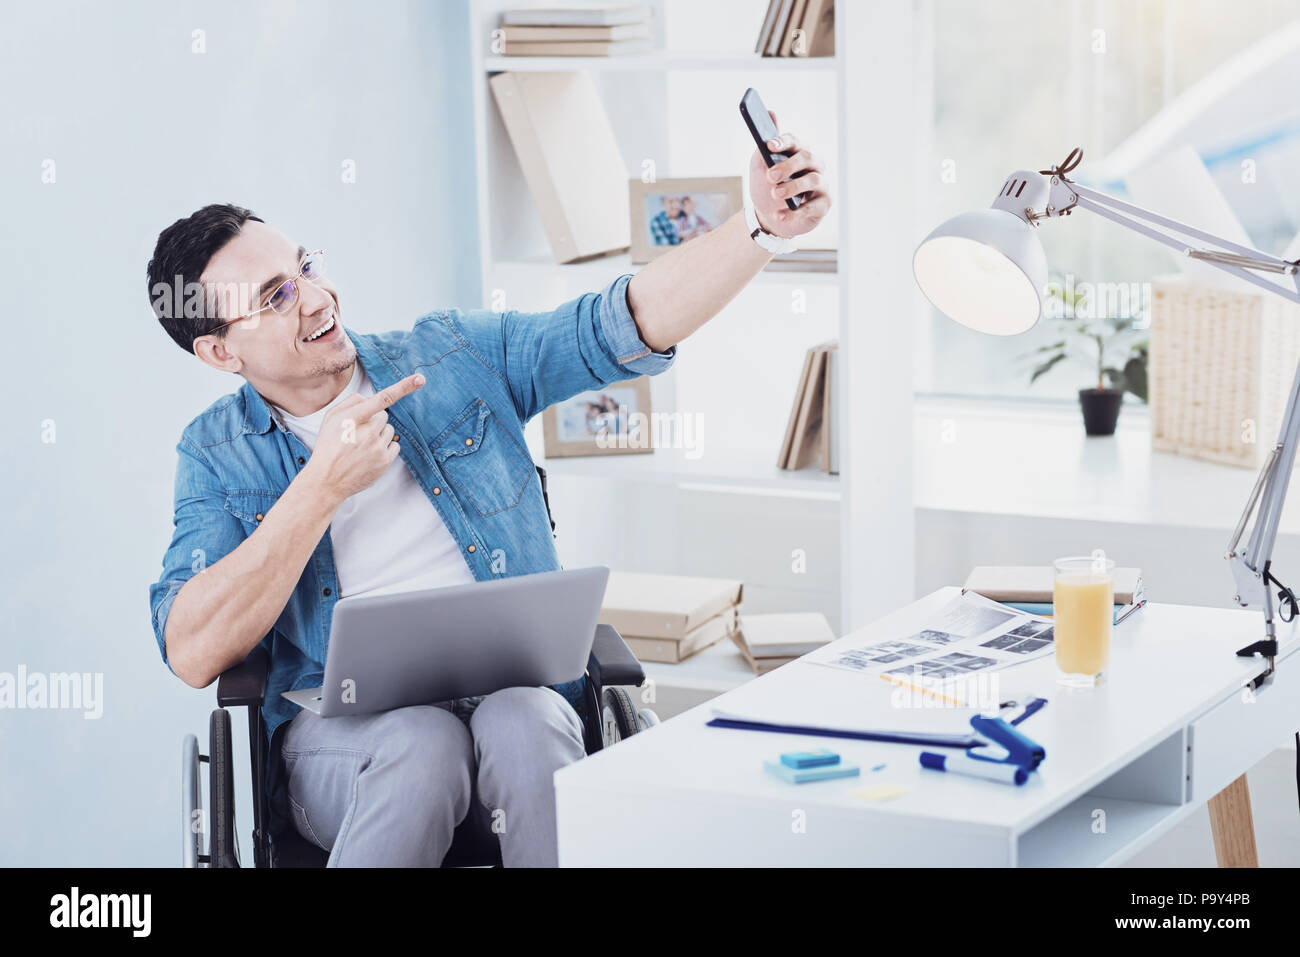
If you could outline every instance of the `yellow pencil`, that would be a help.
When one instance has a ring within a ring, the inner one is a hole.
[[[888,674],[883,674],[879,676],[890,683],[937,698],[958,707],[965,707],[965,702],[931,689],[908,682]]]

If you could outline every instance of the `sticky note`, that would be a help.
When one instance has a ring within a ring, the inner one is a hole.
[[[893,784],[879,784],[874,786],[858,789],[850,793],[854,796],[873,801],[885,800],[907,794],[910,789]]]
[[[796,769],[775,761],[766,761],[763,766],[770,773],[789,783],[800,784],[831,779],[858,776],[859,766],[845,763],[819,767]]]
[[[798,769],[824,766],[838,764],[841,758],[838,754],[827,749],[819,749],[807,751],[783,753],[780,757],[781,763],[789,767]]]

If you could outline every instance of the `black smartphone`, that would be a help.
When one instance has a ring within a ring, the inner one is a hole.
[[[777,139],[780,135],[761,97],[755,89],[748,88],[740,103],[740,112],[760,152],[769,168],[790,157],[790,153],[771,151],[767,144],[769,140]],[[802,201],[800,196],[786,198],[787,206],[793,210],[798,209]],[[804,171],[800,171],[794,178],[804,175]]]

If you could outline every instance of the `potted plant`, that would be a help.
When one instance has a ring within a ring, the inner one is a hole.
[[[1067,358],[1082,360],[1095,368],[1096,386],[1079,389],[1078,393],[1087,436],[1104,436],[1114,434],[1125,391],[1130,392],[1143,402],[1147,402],[1147,375],[1148,339],[1134,329],[1135,317],[1114,318],[1110,317],[1076,318],[1089,315],[1086,291],[1072,285],[1050,284],[1048,293],[1064,305],[1064,316],[1056,321],[1063,323],[1064,334],[1060,340],[1040,347],[1028,354],[1036,363],[1030,378],[1030,384]]]

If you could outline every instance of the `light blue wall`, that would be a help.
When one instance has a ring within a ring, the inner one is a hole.
[[[205,735],[215,689],[195,692],[170,675],[157,653],[146,598],[170,534],[174,445],[184,423],[240,381],[208,370],[166,338],[149,311],[144,269],[159,230],[209,201],[244,204],[306,246],[325,247],[350,327],[366,332],[401,326],[434,307],[477,305],[479,275],[467,13],[465,1],[333,0],[201,3],[154,0],[119,3],[30,0],[0,9],[0,344],[6,357],[0,377],[0,672],[103,672],[105,714],[97,721],[70,711],[0,710],[0,865],[169,865],[180,860],[179,757],[182,734]],[[248,860],[247,783],[240,781],[241,841]],[[247,774],[244,724],[236,722],[240,769]],[[341,182],[342,163],[355,160],[356,183]],[[206,53],[192,53],[194,30],[205,30]],[[42,163],[54,160],[55,183],[42,184]],[[45,420],[54,420],[54,443],[41,441]]]

